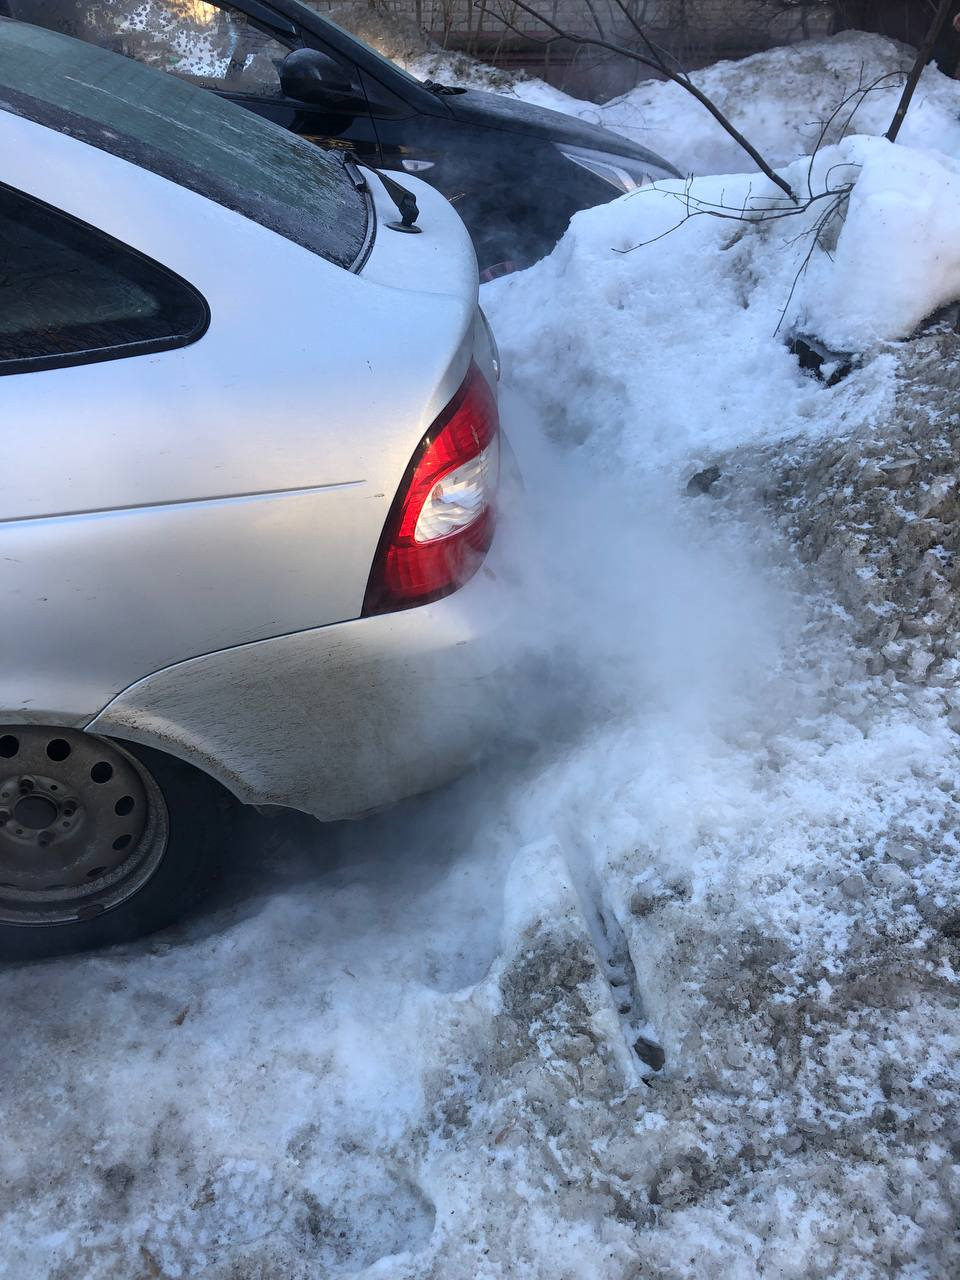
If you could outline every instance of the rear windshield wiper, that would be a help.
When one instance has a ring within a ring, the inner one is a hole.
[[[366,167],[376,174],[400,214],[401,221],[386,224],[392,229],[413,233],[419,233],[421,229],[416,223],[419,216],[419,209],[414,194],[376,167],[365,162]],[[360,168],[358,158],[351,152],[343,152],[343,166],[358,192],[369,189],[366,180]]]

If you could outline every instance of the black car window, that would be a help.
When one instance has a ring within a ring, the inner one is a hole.
[[[137,164],[238,212],[343,267],[353,267],[366,247],[369,219],[367,197],[355,187],[338,156],[313,145],[255,114],[185,83],[104,50],[28,24],[0,18],[0,106]]]
[[[296,42],[292,36],[286,42],[230,5],[198,0],[61,0],[7,0],[7,10],[12,17],[51,29],[133,58],[159,70],[168,71],[201,86],[226,92],[264,97],[280,97],[279,65]]]
[[[192,343],[204,333],[210,316],[204,299],[193,287],[167,269],[103,233],[17,191],[0,184],[0,375],[166,350]]]
[[[334,28],[346,40],[357,45],[367,53],[371,60],[384,66],[389,72],[392,78],[403,80],[417,90],[423,90],[423,83],[394,61],[388,58],[355,33],[346,31],[336,23],[328,12],[323,15],[325,23]]]

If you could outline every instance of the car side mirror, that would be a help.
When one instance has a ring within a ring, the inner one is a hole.
[[[287,97],[306,102],[319,102],[332,93],[357,97],[356,90],[342,65],[330,56],[316,49],[300,48],[288,53],[280,67],[280,84],[282,92]]]

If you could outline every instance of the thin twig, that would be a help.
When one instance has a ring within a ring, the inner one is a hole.
[[[599,17],[597,13],[592,0],[585,0],[585,3],[596,27],[599,36],[604,37],[604,30]]]
[[[769,199],[761,196],[755,197],[749,192],[741,204],[707,201],[693,194],[689,179],[682,192],[667,192],[656,186],[644,187],[632,193],[628,198],[637,198],[655,190],[680,202],[684,207],[684,216],[676,224],[655,236],[622,249],[614,248],[615,253],[626,254],[656,243],[695,217],[708,217],[739,222],[766,223],[796,217],[822,201],[845,199],[852,189],[852,183],[815,193],[803,203],[763,208],[750,207],[750,199]],[[807,232],[801,232],[796,239],[800,239]]]
[[[815,250],[821,242],[822,237],[829,223],[848,199],[850,193],[850,188],[839,195],[834,203],[827,207],[815,225],[810,240],[810,245],[795,275],[786,300],[780,314],[777,325],[774,331],[774,337],[778,334],[782,326],[800,280],[807,270]]]
[[[665,59],[670,58],[675,65],[675,72],[677,77],[684,82],[690,78],[676,57],[660,46],[651,41],[635,15],[631,12],[624,0],[613,0],[617,7],[627,20],[632,28],[644,41],[651,50],[655,51],[655,55],[664,74],[669,74],[665,65]]]
[[[840,131],[840,138],[844,137],[854,117],[868,94],[887,87],[884,82],[902,75],[901,71],[885,73],[877,77],[866,86],[863,81],[864,66],[861,62],[857,87],[840,100],[825,120],[821,122],[820,132],[811,153],[807,170],[807,183],[808,195],[813,196],[812,175],[817,155],[824,144],[830,128],[848,104],[854,101],[854,105]]]

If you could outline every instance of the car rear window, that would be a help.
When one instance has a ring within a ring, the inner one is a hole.
[[[77,138],[167,178],[245,216],[347,269],[357,262],[366,246],[369,217],[367,202],[344,170],[339,156],[304,141],[243,108],[131,60],[44,29],[0,18],[0,107]]]
[[[0,374],[17,373],[168,350],[195,342],[207,328],[209,314],[205,301],[193,287],[166,268],[90,226],[0,183]]]

